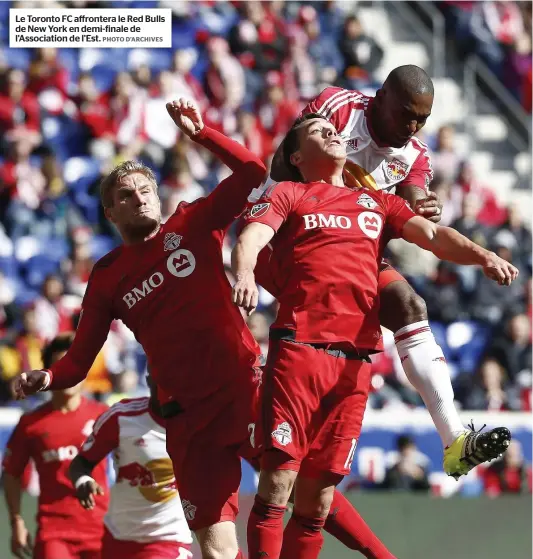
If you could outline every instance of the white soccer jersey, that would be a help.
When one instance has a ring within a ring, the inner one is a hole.
[[[328,118],[347,145],[347,161],[344,169],[349,171],[361,185],[377,190],[385,190],[393,193],[396,187],[402,184],[415,186],[427,190],[433,177],[433,173],[427,146],[414,136],[404,147],[396,148],[379,145],[373,136],[367,117],[367,113],[374,99],[354,90],[348,90],[336,87],[328,87],[304,108],[301,114],[318,113]]]
[[[91,463],[98,463],[112,451],[117,481],[111,489],[110,507],[103,521],[115,539],[141,542],[164,541],[176,541],[187,544],[193,541],[186,521],[176,485],[171,460],[166,451],[166,432],[163,423],[152,414],[149,405],[149,398],[121,400],[100,416],[94,424],[93,432],[83,445],[80,454]]]

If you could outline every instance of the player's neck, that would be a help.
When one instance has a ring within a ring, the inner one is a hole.
[[[314,182],[322,182],[336,186],[345,186],[342,172],[342,169],[328,172],[303,172],[301,173],[305,180],[305,182],[311,183]]]
[[[71,412],[75,411],[80,406],[82,397],[81,394],[67,395],[63,394],[59,392],[53,392],[52,395],[52,399],[51,399],[53,408],[64,413]]]
[[[161,227],[161,224],[158,224],[153,230],[148,233],[145,231],[140,232],[134,231],[121,231],[122,238],[125,245],[134,245],[142,243],[147,241],[153,238],[159,231]]]

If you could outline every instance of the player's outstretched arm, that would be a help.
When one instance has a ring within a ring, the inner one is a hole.
[[[259,253],[267,244],[272,238],[275,232],[270,226],[260,223],[251,223],[243,229],[232,252],[232,269],[237,281],[233,288],[233,302],[246,310],[249,316],[254,311],[258,303],[258,290],[255,281],[254,270],[257,263],[257,258]]]
[[[69,468],[69,477],[75,489],[76,496],[83,508],[90,510],[94,508],[96,504],[95,499],[96,495],[104,495],[104,491],[100,485],[93,479],[91,474],[96,464],[91,463],[81,455],[77,455],[73,460]]]
[[[11,552],[17,557],[21,559],[25,557],[32,557],[33,544],[31,536],[21,515],[21,508],[22,488],[20,478],[4,471],[3,477],[4,491],[5,498],[10,520],[11,528]]]
[[[463,265],[478,265],[482,267],[486,276],[502,285],[509,285],[518,275],[518,269],[494,253],[485,249],[468,239],[452,228],[437,225],[423,218],[416,216],[411,219],[404,225],[402,233],[403,238],[433,253],[440,259]]]
[[[194,102],[183,98],[167,104],[167,111],[178,127],[194,141],[209,150],[228,167],[233,171],[232,175],[220,183],[216,189],[209,195],[205,207],[209,213],[209,221],[211,226],[216,229],[223,229],[229,226],[244,210],[251,192],[260,186],[266,175],[266,168],[260,159],[244,146],[220,133],[204,125],[199,109]]]

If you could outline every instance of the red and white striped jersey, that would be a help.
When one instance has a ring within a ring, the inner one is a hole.
[[[110,504],[104,523],[115,539],[141,542],[162,541],[176,541],[186,544],[193,541],[186,521],[176,484],[171,460],[166,450],[166,432],[163,422],[150,411],[149,398],[124,399],[112,406],[96,420],[92,433],[82,446],[80,455],[93,464],[100,462],[111,452],[116,473],[116,482],[112,488]]]
[[[402,185],[412,185],[427,190],[433,177],[433,173],[428,149],[426,145],[414,136],[405,146],[398,148],[380,145],[373,135],[370,123],[367,117],[374,98],[366,96],[358,91],[329,86],[303,109],[302,114],[311,113],[318,113],[328,118],[346,144],[347,152],[347,160],[345,168],[361,185],[376,190],[384,190],[391,192]]]

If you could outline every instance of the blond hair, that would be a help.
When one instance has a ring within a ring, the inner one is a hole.
[[[108,208],[113,206],[113,198],[112,191],[123,178],[134,173],[140,173],[146,176],[152,183],[156,192],[158,187],[154,173],[149,167],[140,162],[129,160],[123,162],[114,168],[100,183],[100,194],[101,202],[104,208]]]

